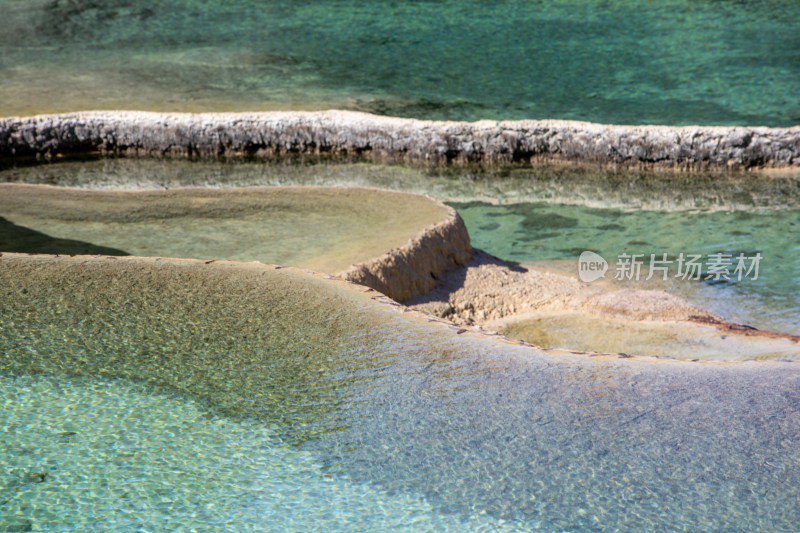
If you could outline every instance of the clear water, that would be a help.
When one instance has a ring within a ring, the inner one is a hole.
[[[700,254],[704,264],[701,278],[708,276],[707,260],[710,254],[723,253],[736,257],[741,253],[749,258],[761,253],[757,280],[752,274],[741,279],[674,282],[667,286],[674,291],[686,295],[703,307],[720,314],[728,319],[783,332],[800,333],[800,245],[796,237],[800,231],[800,209],[759,209],[727,211],[633,211],[559,204],[529,203],[502,205],[473,202],[453,204],[469,227],[473,246],[511,261],[568,261],[571,273],[576,275],[578,258],[584,250],[592,250],[610,262],[616,262],[621,254],[642,254],[646,263],[641,272],[641,288],[663,288],[658,282],[659,274],[649,284],[647,266],[652,253],[660,260],[665,253],[672,262],[670,276],[677,276],[677,259],[680,254]],[[613,278],[617,270],[612,263],[606,277]]]
[[[780,171],[708,173],[685,173],[620,171],[563,166],[508,167],[491,170],[472,167],[433,167],[359,162],[347,163],[319,158],[307,157],[274,161],[249,161],[237,159],[223,161],[137,158],[109,158],[30,165],[24,162],[11,160],[0,161],[0,182],[40,184],[80,188],[132,190],[186,187],[234,187],[283,185],[376,187],[385,189],[428,194],[444,201],[457,202],[481,201],[494,204],[541,202],[630,210],[695,211],[699,210],[718,211],[790,208],[800,208],[800,170],[788,169]]]
[[[792,0],[760,0],[755,2],[667,0],[629,0],[613,2],[543,0],[405,2],[394,0],[335,1],[257,0],[236,1],[188,0],[157,2],[142,0],[94,0],[88,3],[63,0],[3,0],[0,33],[0,116],[86,109],[139,109],[192,111],[344,108],[419,118],[459,120],[545,118],[572,119],[614,123],[795,125],[800,122],[800,4]]]
[[[360,163],[346,164],[307,160],[277,163],[130,159],[106,159],[97,161],[62,163],[8,168],[0,172],[1,182],[34,183],[73,187],[133,190],[195,186],[228,187],[271,185],[323,185],[366,186],[428,194],[452,204],[465,220],[474,246],[510,261],[541,262],[574,275],[581,250],[594,250],[612,262],[621,253],[667,254],[673,260],[679,253],[708,255],[716,252],[762,254],[758,280],[746,279],[736,283],[688,283],[656,284],[655,280],[641,284],[641,288],[666,288],[728,319],[773,331],[800,333],[800,262],[795,228],[800,228],[800,175],[795,171],[772,173],[683,174],[624,172],[559,167],[511,168],[489,171],[473,168],[446,169]],[[192,255],[217,254],[220,245],[189,238]],[[147,244],[158,255],[169,251],[161,238]],[[241,245],[236,245],[226,253],[242,254]],[[123,235],[114,242],[123,248],[127,237]],[[158,235],[148,232],[141,237],[151,240]],[[306,235],[315,237],[312,223]],[[219,227],[219,233],[236,229]],[[199,231],[210,231],[206,224]]]
[[[426,227],[447,220],[449,209],[425,197],[363,188],[307,188],[303,187],[273,188],[182,189],[130,192],[62,189],[37,187],[7,187],[0,185],[0,251],[31,253],[130,255],[253,261],[302,267],[325,273],[336,273],[404,245]]]
[[[336,530],[697,531],[795,531],[800,511],[800,394],[800,372],[793,363],[706,365],[676,362],[660,364],[548,354],[460,334],[375,304],[367,294],[344,292],[327,283],[282,270],[135,263],[124,259],[87,262],[65,259],[50,266],[1,258],[0,396],[5,406],[0,418],[1,525],[57,531],[165,529],[164,524],[208,530]]]
[[[259,293],[265,278],[232,281],[229,274],[199,278],[177,268],[171,281],[160,271],[90,276],[84,268],[15,276],[0,267],[0,451],[0,529],[85,530],[199,529],[208,530],[309,530],[736,531],[796,531],[800,515],[800,401],[797,369],[791,364],[716,366],[673,363],[665,365],[554,356],[435,331],[397,315],[369,314],[370,306],[291,278]],[[800,122],[800,6],[792,1],[457,2],[137,1],[0,0],[0,116],[103,108],[201,111],[340,108],[434,119],[562,118],[614,123],[794,125]],[[791,255],[774,229],[796,216],[768,211],[743,220],[752,236],[703,237],[686,245],[765,247]],[[494,182],[445,178],[431,182],[457,201],[514,197],[514,192]],[[557,181],[525,190],[537,200],[547,193],[576,201],[585,191]],[[788,310],[796,290],[793,266],[752,294],[790,287]],[[228,169],[191,178],[177,171],[169,179],[225,182]],[[295,180],[253,167],[243,179]],[[405,173],[368,170],[376,179],[404,184]],[[746,197],[719,195],[742,205],[764,198],[745,187]],[[496,231],[469,221],[474,240]],[[564,218],[603,217],[568,211],[554,213]],[[713,225],[729,221],[706,214],[699,218]],[[636,202],[623,193],[610,203]],[[717,202],[716,195],[702,194],[698,201]],[[641,241],[661,245],[654,235]]]
[[[500,330],[508,339],[525,341],[534,345],[553,349],[576,350],[595,353],[620,354],[658,358],[674,358],[695,361],[796,361],[800,360],[800,347],[795,341],[758,336],[729,335],[710,325],[654,321],[633,321],[614,317],[591,315],[584,312],[568,311],[564,312],[543,312],[520,319],[512,320]]]
[[[282,531],[396,530],[411,522],[417,531],[456,531],[471,525],[452,515],[441,515],[421,497],[404,494],[391,495],[378,488],[330,474],[317,455],[285,445],[270,426],[255,420],[234,420],[214,413],[196,400],[127,380],[92,377],[68,377],[61,375],[27,375],[14,378],[0,375],[0,434],[0,528],[4,531]],[[473,519],[472,525],[503,530],[502,525],[484,515]]]

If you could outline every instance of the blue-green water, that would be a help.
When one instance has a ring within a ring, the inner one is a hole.
[[[413,494],[389,494],[375,487],[329,474],[317,455],[282,444],[274,429],[255,420],[237,421],[216,415],[195,400],[124,380],[46,375],[7,377],[0,374],[0,435],[0,531],[202,531],[283,532],[287,531],[396,530],[414,522],[416,531],[458,531],[470,526],[503,530],[502,525],[484,514],[464,523],[458,516],[438,514],[425,499]]]
[[[678,275],[678,256],[698,255],[702,266],[699,281],[683,281],[682,285],[695,284],[695,287],[680,287],[680,281],[668,287],[690,297],[698,304],[729,319],[783,332],[800,333],[800,245],[796,239],[800,229],[800,209],[771,209],[712,211],[630,211],[574,205],[535,203],[501,205],[473,202],[452,204],[466,221],[474,246],[510,261],[569,261],[572,267],[569,272],[576,275],[578,258],[585,249],[598,253],[610,263],[618,262],[621,254],[639,254],[642,262],[640,279],[642,288],[662,288],[656,285],[664,273],[655,270],[655,281],[647,282],[651,253],[663,262],[666,253],[671,279]],[[727,279],[709,274],[708,263],[717,253],[728,256]],[[746,258],[745,267],[749,269],[754,257],[759,253],[758,271],[742,272],[741,279],[734,272],[739,254]],[[614,278],[618,272],[612,263],[607,278]]]
[[[762,255],[757,281],[752,275],[738,282],[722,283],[678,282],[665,287],[654,280],[640,284],[642,288],[666,288],[730,320],[773,331],[800,333],[800,251],[796,237],[800,224],[800,176],[796,171],[778,175],[753,173],[705,174],[655,174],[570,168],[512,168],[489,172],[472,169],[429,169],[393,165],[284,162],[280,163],[169,161],[141,159],[116,159],[73,163],[58,163],[0,171],[0,182],[18,182],[87,188],[146,189],[194,186],[229,187],[276,185],[328,185],[369,186],[428,194],[452,204],[464,218],[474,246],[508,261],[565,261],[568,274],[577,274],[577,259],[583,250],[594,250],[613,263],[620,254],[654,254],[674,260],[682,253],[706,256],[716,253]],[[217,257],[230,249],[198,242],[193,254]],[[152,254],[178,255],[176,244],[155,239]],[[95,246],[125,243],[125,234],[112,241],[91,242]],[[232,240],[235,233],[230,232],[228,245],[235,249],[243,247]],[[269,256],[236,257],[269,260]]]
[[[145,0],[5,0],[0,5],[0,116],[83,109],[238,110],[346,108],[391,115],[460,120],[546,118],[572,119],[611,123],[795,125],[800,120],[800,4],[792,0],[731,1],[629,0],[615,2],[548,0],[339,1],[256,0],[232,1],[200,0],[149,1]]]
[[[662,363],[549,354],[452,331],[372,303],[368,294],[343,293],[332,284],[280,270],[147,261],[62,259],[57,262],[1,257],[0,402],[0,527],[48,531],[141,530],[264,531],[752,531],[795,532],[800,514],[800,371],[794,363],[714,365],[679,362]]]
[[[366,320],[366,304],[355,305],[293,279],[265,298],[255,294],[264,280],[238,290],[222,278],[166,282],[156,270],[141,284],[132,277],[54,270],[43,284],[0,285],[0,518],[0,528],[60,531],[171,529],[282,531],[286,530],[797,531],[800,481],[798,370],[791,364],[708,366],[679,363],[661,365],[562,357],[422,329],[399,317]],[[103,108],[200,111],[340,108],[433,119],[554,118],[619,123],[794,125],[800,122],[800,4],[793,1],[477,2],[291,1],[0,0],[0,116]],[[797,309],[797,248],[790,236],[798,211],[749,211],[763,200],[755,186],[741,197],[701,195],[715,210],[748,206],[745,213],[690,213],[684,198],[677,211],[632,215],[603,206],[525,205],[500,210],[481,204],[462,205],[475,243],[507,259],[570,259],[584,246],[612,256],[627,251],[704,253],[708,250],[763,250],[762,283],[708,286],[709,291],[747,290],[742,297],[788,326]],[[512,182],[418,178],[409,186],[406,171],[367,171],[377,183],[433,192],[448,200],[546,198],[562,203],[596,202],[591,185]],[[138,171],[145,187],[164,181],[210,185],[327,179],[256,169],[245,177],[224,166],[202,173],[195,168],[167,176]],[[159,386],[106,377],[110,372],[153,381]],[[797,206],[791,187],[779,196],[786,206]],[[43,171],[45,183],[63,179],[50,168]],[[546,212],[549,236],[535,220]],[[626,197],[616,199],[627,208],[639,201]],[[670,209],[668,190],[656,199]],[[336,170],[340,182],[354,179]]]

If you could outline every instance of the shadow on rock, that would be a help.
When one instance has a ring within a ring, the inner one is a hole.
[[[527,273],[528,269],[515,262],[506,261],[493,256],[482,250],[473,248],[471,258],[461,266],[446,273],[443,278],[439,279],[436,288],[424,295],[401,302],[408,306],[413,307],[433,315],[445,318],[451,318],[454,311],[452,298],[454,294],[468,285],[468,273],[486,267],[498,267],[498,271],[506,271],[522,274]]]
[[[0,216],[0,252],[77,255],[101,255],[125,256],[130,254],[121,250],[76,240],[56,238],[35,230],[16,224]]]

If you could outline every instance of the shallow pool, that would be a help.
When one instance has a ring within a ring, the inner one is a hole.
[[[416,531],[457,531],[470,524],[458,516],[439,513],[419,495],[390,493],[368,483],[349,480],[345,475],[334,475],[318,455],[285,444],[274,427],[257,420],[235,420],[215,413],[196,399],[127,380],[97,377],[49,375],[0,376],[0,400],[5,406],[0,415],[3,438],[0,448],[0,527],[5,531],[138,531],[142,530],[263,531],[335,531],[412,529]],[[503,524],[484,514],[471,519],[474,526],[497,528]]]
[[[430,530],[603,531],[630,530],[709,531],[794,531],[800,514],[800,393],[800,372],[793,363],[698,364],[685,362],[652,362],[547,353],[456,332],[373,301],[369,294],[294,272],[263,267],[128,259],[43,259],[1,256],[3,297],[0,306],[0,394],[4,403],[0,514],[3,526],[59,531],[91,527],[126,529],[200,526],[206,530]]]
[[[619,285],[634,285],[640,288],[666,289],[689,298],[703,307],[728,319],[786,333],[800,333],[800,245],[796,239],[800,228],[800,210],[759,208],[723,210],[636,211],[557,204],[531,203],[501,205],[474,202],[452,204],[464,219],[470,231],[473,245],[507,260],[569,262],[561,268],[573,274],[578,274],[578,260],[582,252],[589,250],[596,252],[611,264],[605,278],[611,280],[619,278]],[[642,263],[637,270],[619,265],[624,261],[630,262],[635,254]],[[698,268],[690,272],[687,267],[689,256],[698,256]],[[718,277],[712,269],[717,253],[722,260]],[[668,271],[650,269],[651,254],[655,255],[655,267],[667,267]],[[739,255],[744,257],[744,269],[736,273]],[[680,272],[678,259],[682,253],[685,260]]]
[[[453,211],[427,197],[365,188],[317,187],[184,188],[141,191],[74,190],[51,187],[0,184],[0,251],[32,253],[130,255],[255,261],[297,266],[327,273],[336,273],[380,256],[393,249],[404,245],[426,228],[447,220]]]
[[[577,262],[582,250],[593,250],[612,263],[606,278],[613,279],[619,254],[654,254],[672,261],[669,282],[655,278],[636,285],[644,289],[664,288],[728,319],[768,330],[800,333],[800,262],[794,228],[800,228],[800,175],[799,171],[722,173],[621,172],[574,167],[503,168],[491,171],[478,168],[438,168],[366,163],[336,163],[311,157],[274,163],[238,161],[224,162],[119,158],[13,167],[0,171],[0,182],[31,183],[83,188],[136,190],[202,186],[211,188],[274,185],[318,185],[365,186],[429,194],[454,206],[465,220],[473,245],[508,261],[536,262],[540,267],[577,275]],[[218,220],[211,234],[208,219],[199,218],[195,230],[208,238],[200,241],[177,221],[175,251],[152,231],[140,231],[93,244],[126,250],[126,240],[139,240],[138,248],[160,255],[190,255],[264,260],[290,263],[305,247],[292,232],[301,226],[281,225],[283,236],[269,234],[261,246],[243,250],[239,236],[252,234],[246,224],[259,226],[258,220]],[[707,256],[714,253],[745,254],[749,265],[754,254],[761,253],[756,280],[753,272],[741,280],[675,280],[678,255],[702,255],[704,279],[707,275]],[[302,221],[306,236],[322,246],[336,228]],[[644,264],[641,279],[649,274]],[[69,227],[60,237],[69,237]],[[634,285],[629,279],[620,285]]]

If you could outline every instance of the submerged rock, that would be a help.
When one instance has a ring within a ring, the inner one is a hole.
[[[287,264],[329,274],[373,288],[399,301],[428,292],[445,273],[470,259],[471,246],[466,226],[454,209],[426,196],[367,188],[316,187],[272,187],[225,189],[182,189],[147,191],[101,191],[62,189],[40,185],[0,184],[0,231],[5,223],[6,235],[0,235],[0,252],[165,256],[192,257],[205,260],[228,259]],[[74,240],[52,238],[49,234],[67,235]]]

